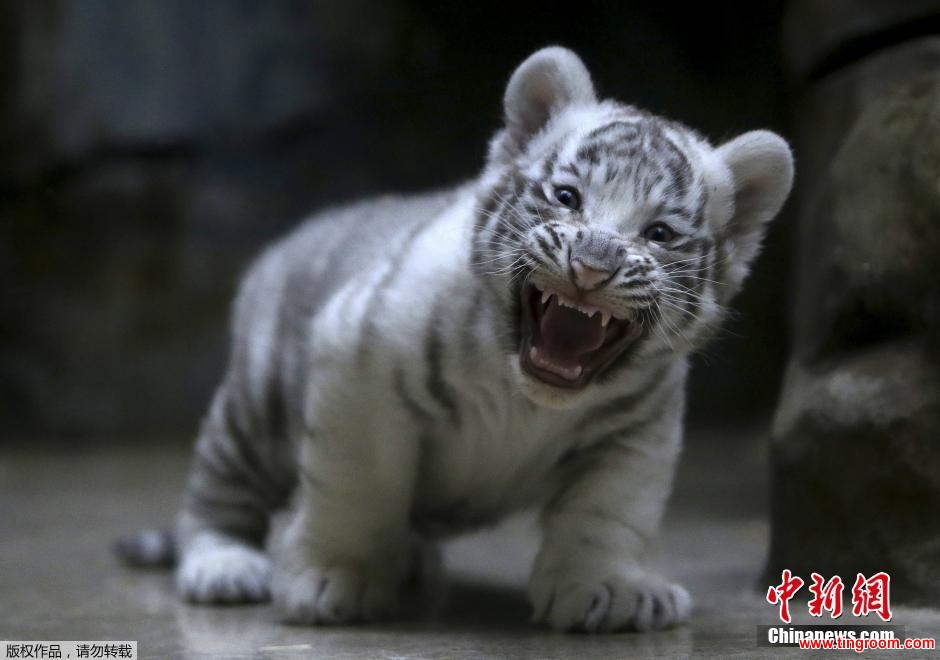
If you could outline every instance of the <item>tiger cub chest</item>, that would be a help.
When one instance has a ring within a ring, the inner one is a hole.
[[[460,423],[449,420],[436,425],[423,441],[421,463],[413,517],[417,528],[432,535],[445,535],[493,523],[506,514],[541,501],[558,486],[558,463],[577,441],[570,427],[570,413],[535,407],[526,400],[498,391],[472,392],[462,399]]]

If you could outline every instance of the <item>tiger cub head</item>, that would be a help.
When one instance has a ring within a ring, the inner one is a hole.
[[[569,405],[591,388],[614,382],[632,369],[696,349],[721,320],[723,309],[741,286],[758,251],[768,222],[778,213],[792,187],[793,163],[789,147],[781,137],[765,130],[749,132],[716,147],[690,128],[628,105],[597,99],[589,74],[581,60],[569,50],[553,46],[534,53],[512,75],[504,96],[505,127],[493,138],[478,194],[471,259],[475,271],[496,294],[504,311],[505,347],[524,392],[535,402],[558,407]]]

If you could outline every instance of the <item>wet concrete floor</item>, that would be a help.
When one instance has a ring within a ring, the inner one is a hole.
[[[141,658],[578,658],[674,658],[678,657],[753,658],[812,657],[798,650],[757,647],[757,625],[777,623],[775,608],[763,601],[767,585],[758,583],[768,540],[765,443],[760,432],[691,434],[656,558],[666,572],[687,586],[697,603],[691,624],[672,631],[598,636],[559,634],[530,626],[523,588],[539,535],[531,518],[519,517],[499,527],[449,544],[445,550],[446,586],[428,593],[410,617],[393,623],[342,628],[299,628],[280,625],[270,605],[212,608],[184,605],[176,599],[168,571],[136,571],[119,566],[108,553],[112,538],[135,528],[168,525],[178,502],[188,461],[188,449],[184,444],[147,442],[144,449],[128,444],[79,451],[60,445],[35,449],[27,441],[0,450],[0,640],[137,640]],[[940,637],[940,611],[895,608],[895,623],[906,625],[906,635]],[[794,604],[796,623],[824,623],[804,615],[805,605]],[[923,652],[899,651],[885,657],[930,657]],[[856,654],[830,651],[824,657]]]

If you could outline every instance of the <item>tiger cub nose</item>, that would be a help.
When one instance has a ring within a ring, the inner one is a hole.
[[[612,277],[612,272],[602,269],[595,268],[587,265],[579,258],[575,258],[570,261],[573,283],[579,288],[583,290],[592,290],[597,288]]]

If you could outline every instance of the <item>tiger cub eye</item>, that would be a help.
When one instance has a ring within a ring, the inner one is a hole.
[[[567,208],[574,210],[580,210],[581,204],[581,200],[577,191],[573,188],[566,186],[560,186],[554,188],[554,195],[557,201]]]
[[[676,236],[675,230],[663,223],[656,223],[646,228],[643,235],[646,240],[659,243],[665,243],[673,240]]]

